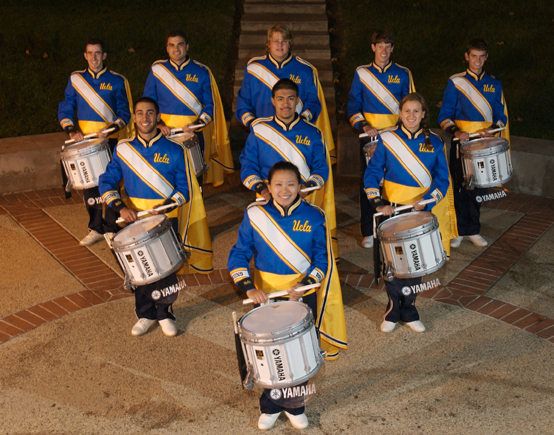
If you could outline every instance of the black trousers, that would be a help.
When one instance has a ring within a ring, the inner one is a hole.
[[[408,322],[416,321],[420,319],[418,312],[415,306],[416,295],[411,291],[410,286],[414,286],[421,283],[422,279],[420,276],[419,278],[403,279],[394,278],[392,282],[384,281],[389,299],[385,315],[385,320],[395,323],[399,321]]]
[[[100,193],[98,187],[88,188],[83,190],[84,201],[89,218],[88,228],[102,234],[109,232],[116,232],[120,229],[116,223],[116,219],[120,216],[110,207],[106,207],[103,217],[103,206]],[[112,154],[117,143],[117,139],[108,139],[108,143]]]
[[[365,192],[364,181],[364,175],[367,167],[366,158],[363,149],[364,145],[371,140],[368,138],[362,138],[360,141],[360,163],[361,177],[359,201],[360,203],[360,228],[363,237],[373,236],[373,215],[374,213]]]
[[[167,277],[153,283],[142,286],[138,286],[135,290],[135,311],[138,318],[145,318],[153,320],[163,320],[168,318],[174,320],[175,320],[175,316],[173,314],[172,305],[176,297],[172,298],[161,298],[156,301],[152,299],[151,295],[154,290],[160,290],[178,283],[178,282],[175,272]]]
[[[463,186],[464,181],[462,168],[461,153],[459,158],[456,157],[457,142],[451,141],[449,165],[453,183],[454,199],[457,222],[459,236],[479,234],[481,229],[480,222],[480,213],[481,203],[476,200],[477,195],[480,197],[486,194],[488,189],[484,188],[477,188],[473,190],[468,190]]]

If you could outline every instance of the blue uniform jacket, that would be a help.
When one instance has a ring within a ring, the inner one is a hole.
[[[109,70],[106,67],[96,74],[89,69],[72,72],[65,91],[65,100],[60,103],[58,109],[58,116],[61,127],[65,130],[74,127],[74,118],[76,111],[81,131],[85,134],[96,132],[114,123],[118,126],[120,130],[128,124],[131,118],[130,104],[131,98],[128,82],[124,76]]]
[[[416,92],[411,73],[407,68],[391,62],[382,69],[374,63],[358,67],[355,74],[351,87],[347,109],[347,114],[352,127],[362,130],[361,122],[365,120],[370,126],[380,129],[394,126],[398,122],[399,104],[402,98],[410,93]]]
[[[178,144],[165,138],[159,130],[154,138],[147,142],[138,135],[131,140],[120,141],[116,147],[112,161],[108,165],[105,173],[99,177],[99,190],[104,202],[111,206],[120,202],[120,196],[117,188],[122,179],[125,184],[125,190],[131,202],[130,206],[139,210],[145,210],[160,204],[169,198],[182,205],[189,201],[190,175],[182,147]],[[176,216],[176,211],[172,211],[170,217]]]
[[[187,57],[187,59],[182,65],[178,66],[171,60],[162,60],[155,62],[152,66],[145,85],[143,96],[151,98],[158,102],[163,119],[168,126],[182,126],[193,122],[200,118],[207,126],[214,118],[214,104],[211,85],[209,68]],[[178,122],[179,117],[185,117],[183,122]]]
[[[364,174],[364,184],[366,193],[369,200],[381,196],[379,186],[384,176],[382,197],[392,203],[401,204],[410,204],[420,199],[425,200],[433,198],[438,202],[445,196],[450,183],[444,143],[441,138],[434,134],[430,133],[430,139],[434,149],[430,151],[424,149],[424,135],[422,129],[413,134],[400,125],[393,130],[381,134],[374,153]],[[426,206],[426,211],[430,211],[436,204],[432,202]]]
[[[253,204],[245,211],[245,215],[238,232],[238,240],[229,253],[228,262],[228,268],[235,283],[251,277],[249,262],[253,256],[255,266],[258,271],[266,276],[265,282],[275,288],[279,287],[278,278],[274,276],[274,282],[272,286],[271,277],[267,279],[268,274],[279,275],[298,275],[297,282],[304,276],[311,276],[317,283],[323,280],[328,269],[327,232],[325,221],[325,216],[320,209],[303,200],[298,196],[296,200],[289,208],[287,212],[273,200],[263,205]]]
[[[326,157],[326,151],[321,132],[314,126],[297,115],[295,120],[288,127],[276,117],[262,118],[253,123],[252,128],[240,157],[241,167],[241,180],[248,189],[255,190],[257,184],[265,181],[272,166],[279,161],[287,160],[299,167],[303,182],[314,181],[318,186],[322,187],[329,177],[329,168]]]
[[[247,127],[257,118],[273,116],[275,112],[271,99],[271,92],[274,85],[280,78],[289,78],[299,86],[299,97],[301,102],[296,111],[310,121],[316,121],[321,111],[321,104],[318,97],[318,80],[316,70],[311,64],[296,56],[291,55],[280,64],[268,54],[264,56],[251,59],[245,69],[243,81],[236,102],[236,118]]]
[[[479,76],[468,69],[467,71],[450,77],[444,93],[442,104],[438,119],[442,129],[450,133],[454,127],[467,132],[472,133],[483,128],[494,127],[505,127],[508,121],[506,105],[503,94],[501,82],[483,71]]]

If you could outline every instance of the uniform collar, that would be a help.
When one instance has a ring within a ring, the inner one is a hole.
[[[392,60],[391,62],[390,60],[389,62],[383,69],[374,62],[373,61],[372,66],[376,69],[381,73],[383,73],[387,71],[393,64]]]
[[[401,129],[404,133],[409,139],[414,139],[418,138],[422,133],[423,135],[423,129],[421,128],[414,133],[412,133],[402,125],[401,124]]]
[[[284,122],[279,119],[278,119],[276,115],[273,118],[276,124],[277,124],[285,131],[289,131],[297,125],[301,120],[300,116],[296,113],[295,112],[295,117],[293,121],[287,126]]]
[[[87,70],[91,76],[95,79],[97,79],[101,77],[106,71],[107,73],[107,68],[105,65],[102,70],[97,73],[94,73],[91,69],[87,67]]]
[[[282,217],[285,217],[289,216],[299,207],[302,202],[300,195],[297,195],[297,196],[294,202],[289,206],[288,210],[285,211],[283,207],[279,205],[275,199],[272,200],[273,206],[278,210]]]
[[[144,139],[141,137],[139,133],[137,133],[137,138],[140,143],[146,148],[149,148],[156,144],[156,142],[160,140],[163,136],[162,132],[159,129],[157,130],[158,134],[148,142]]]
[[[293,54],[289,53],[289,56],[280,63],[271,56],[271,54],[268,54],[268,59],[279,69],[283,67],[292,60],[292,55]]]
[[[178,65],[170,59],[169,62],[176,70],[180,71],[182,70],[190,63],[191,59],[187,54],[187,56],[185,60],[180,66]]]
[[[485,72],[484,68],[480,75],[477,75],[477,74],[473,72],[468,68],[466,72],[467,72],[467,74],[471,76],[474,80],[478,81],[482,80],[485,74]]]

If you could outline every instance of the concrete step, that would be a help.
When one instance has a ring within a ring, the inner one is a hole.
[[[321,46],[302,49],[304,48],[295,47],[294,54],[299,56],[303,59],[312,59],[331,60],[331,52],[329,46],[326,46]],[[260,51],[259,47],[252,46],[242,47],[242,45],[239,49],[239,59],[244,59],[249,60],[253,57],[259,55]]]
[[[311,32],[303,31],[293,32],[293,50],[297,47],[306,47],[324,45],[329,46],[330,41],[328,31]],[[239,47],[248,46],[257,46],[260,50],[264,51],[267,35],[267,30],[251,32],[242,31],[239,42]]]
[[[326,6],[325,2],[304,2],[297,4],[291,4],[290,2],[270,1],[265,2],[250,2],[244,4],[244,14],[278,14],[284,14],[291,13],[300,14],[326,14]]]
[[[244,14],[241,23],[241,31],[267,31],[268,28],[277,23],[284,24],[288,26],[294,34],[295,31],[328,31],[328,22],[326,14]]]

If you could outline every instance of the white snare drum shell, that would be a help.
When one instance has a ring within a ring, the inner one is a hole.
[[[464,175],[470,187],[485,188],[498,186],[507,182],[512,178],[513,174],[509,144],[505,138],[488,137],[471,140],[462,146],[460,150],[462,154]]]
[[[107,139],[93,138],[71,145],[66,146],[61,152],[60,156],[67,176],[71,181],[73,189],[80,190],[96,187],[98,184],[100,175],[104,173],[108,164],[111,160],[111,156]]]
[[[193,171],[197,177],[204,173],[208,169],[208,165],[205,164],[204,158],[202,155],[197,135],[193,133],[182,133],[170,136],[169,137],[170,139],[179,143],[182,144],[188,153],[189,159],[191,163]]]
[[[308,307],[301,303],[290,301],[273,303],[255,309],[245,315],[241,320],[241,340],[244,344],[245,356],[254,373],[254,382],[264,388],[278,388],[295,386],[310,379],[318,372],[323,362],[319,347],[312,314]]]
[[[164,215],[156,215],[138,221],[117,233],[113,240],[113,248],[132,285],[144,285],[155,282],[178,270],[184,263],[185,259],[179,247],[178,242],[168,218]]]

